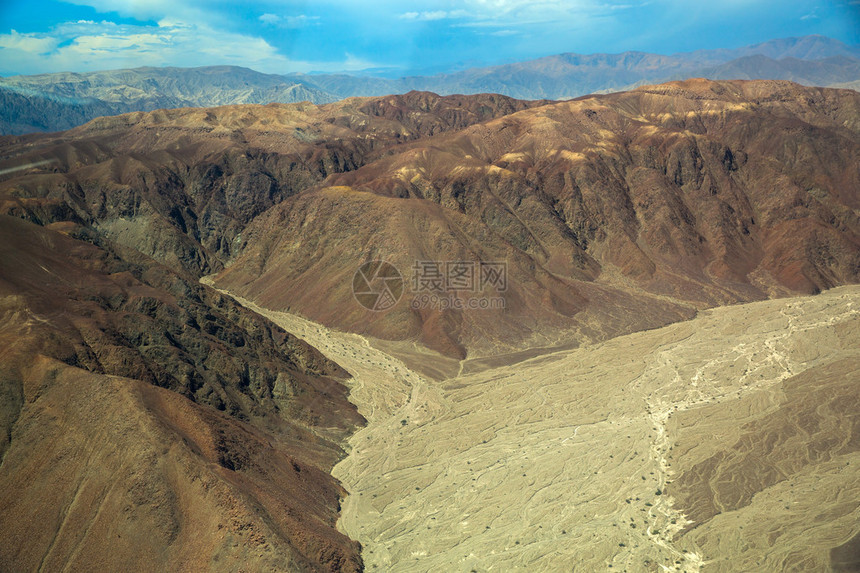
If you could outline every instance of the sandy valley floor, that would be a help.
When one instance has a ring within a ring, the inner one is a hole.
[[[843,287],[812,297],[776,300],[705,311],[694,320],[610,340],[601,344],[541,355],[522,362],[477,371],[467,363],[458,369],[426,353],[424,372],[448,372],[435,378],[422,376],[363,337],[331,331],[297,317],[250,306],[306,340],[347,369],[354,377],[351,398],[370,423],[350,439],[351,453],[333,472],[351,494],[344,502],[340,528],[362,544],[367,571],[749,571],[828,570],[832,548],[848,543],[860,530],[860,287]]]

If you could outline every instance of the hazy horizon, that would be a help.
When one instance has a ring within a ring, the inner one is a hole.
[[[243,3],[230,0],[206,3],[197,0],[157,1],[143,3],[114,0],[11,0],[0,5],[0,75],[76,72],[142,67],[238,65],[267,73],[384,71],[389,75],[441,72],[531,59],[567,52],[586,54],[637,51],[668,55],[704,49],[734,49],[775,39],[820,35],[851,45],[860,44],[860,3],[855,0],[823,2],[777,2],[770,0],[732,0],[716,6],[692,6],[676,0],[649,2],[588,0],[532,2],[521,0],[471,0],[461,3],[433,0],[410,2],[385,1],[365,5],[339,0],[312,3],[288,0]]]

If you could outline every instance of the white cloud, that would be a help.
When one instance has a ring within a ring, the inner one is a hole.
[[[338,64],[339,69],[346,71],[353,71],[366,70],[372,68],[377,68],[381,67],[379,63],[347,52],[345,55],[345,60]]]
[[[148,66],[173,66],[190,67],[210,65],[238,65],[273,73],[281,73],[327,69],[357,69],[356,66],[371,67],[371,63],[344,56],[344,61],[328,63],[297,61],[286,58],[262,38],[217,30],[205,25],[193,25],[173,20],[163,19],[156,25],[121,25],[105,21],[96,23],[87,21],[69,22],[58,26],[48,33],[33,33],[23,34],[13,31],[8,34],[0,34],[0,60],[8,66],[13,63],[17,68],[1,70],[6,73],[42,73],[62,71],[87,71]]]
[[[281,21],[281,17],[275,14],[266,13],[261,15],[258,19],[262,22],[266,24],[273,25],[277,24]]]
[[[259,16],[258,20],[269,26],[275,26],[281,28],[295,29],[320,24],[320,16],[310,16],[303,14],[287,16],[283,16],[271,13],[266,13]]]
[[[131,17],[142,21],[151,20],[157,21],[168,17],[183,21],[200,22],[208,21],[213,12],[210,2],[207,10],[207,3],[196,0],[63,0],[69,3],[78,5],[91,7],[102,13],[115,12],[124,17]]]
[[[455,10],[451,11],[441,10],[432,10],[419,12],[414,11],[403,13],[398,16],[400,19],[416,21],[433,21],[437,20],[461,18],[469,16],[469,12],[465,10]]]
[[[462,25],[473,27],[496,27],[508,29],[515,29],[530,25],[563,23],[585,28],[596,20],[621,11],[649,4],[652,0],[636,2],[620,0],[467,0],[469,18]]]
[[[56,39],[49,37],[39,37],[29,34],[20,34],[14,29],[8,34],[4,34],[0,35],[0,48],[7,50],[20,51],[31,53],[40,54],[48,53],[54,50],[57,45]]]

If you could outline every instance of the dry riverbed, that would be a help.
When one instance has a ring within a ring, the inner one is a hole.
[[[362,543],[367,571],[702,571],[827,569],[830,549],[844,543],[860,531],[860,480],[856,412],[812,407],[813,430],[787,416],[821,392],[847,392],[846,401],[860,392],[860,287],[843,287],[812,297],[770,301],[708,310],[692,321],[612,339],[605,343],[538,356],[518,363],[438,380],[421,375],[359,335],[336,332],[289,314],[270,311],[238,299],[322,351],[352,374],[351,399],[370,423],[350,439],[350,455],[333,470],[350,493],[343,506],[340,529]],[[806,440],[825,443],[826,455],[806,455],[778,437],[796,427],[806,432]],[[764,455],[754,446],[770,441]]]

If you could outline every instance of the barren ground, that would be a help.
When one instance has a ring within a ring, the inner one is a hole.
[[[367,571],[757,571],[839,569],[830,552],[860,532],[860,443],[858,391],[860,380],[860,287],[842,287],[811,297],[767,301],[704,311],[694,320],[490,368],[464,362],[457,368],[431,353],[333,331],[289,314],[268,311],[239,299],[313,345],[353,374],[351,398],[370,423],[351,438],[351,453],[333,472],[351,494],[344,504],[340,529],[362,543]]]

